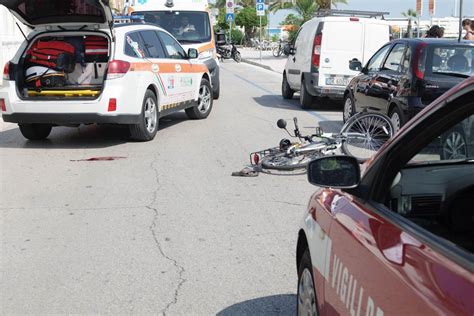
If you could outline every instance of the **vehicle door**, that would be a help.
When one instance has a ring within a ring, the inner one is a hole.
[[[354,84],[353,92],[356,109],[357,113],[361,111],[365,108],[370,108],[371,105],[370,100],[371,96],[370,95],[373,82],[378,76],[381,69],[383,63],[387,55],[390,48],[391,48],[391,44],[387,44],[380,49],[372,57],[367,64],[362,70],[361,74],[356,77],[356,81]]]
[[[165,89],[172,107],[178,107],[183,106],[185,103],[193,101],[197,95],[197,90],[200,84],[200,76],[202,73],[202,68],[195,64],[194,64],[188,59],[187,54],[181,45],[170,35],[162,31],[157,31],[158,34],[163,44],[166,55],[166,59],[164,59],[160,65],[160,74],[163,76]]]
[[[160,41],[154,30],[142,30],[140,31],[129,34],[132,38],[139,37],[137,40],[143,48],[141,53],[143,54],[144,58],[140,65],[136,65],[135,68],[140,69],[142,74],[142,79],[138,82],[142,83],[137,85],[140,89],[144,89],[143,85],[148,85],[153,82],[158,89],[158,104],[166,103],[168,98],[162,86],[161,80],[159,73],[159,65],[162,59],[166,57],[166,56]]]
[[[130,83],[139,83],[144,82],[149,74],[149,69],[145,44],[138,31],[125,33],[124,44],[124,54],[130,58],[131,67],[129,74],[127,74]],[[123,101],[132,104],[137,103],[136,97],[141,95],[143,98],[144,88],[141,84],[132,84],[127,88],[130,92],[125,96],[129,99]]]
[[[441,204],[429,203],[419,197],[438,191],[442,182],[447,186],[440,195],[456,196],[458,192],[450,192],[450,182],[441,180],[448,162],[433,163],[440,160],[439,141],[448,130],[472,118],[474,112],[472,89],[470,95],[464,96],[457,113],[447,110],[434,120],[415,129],[401,141],[399,146],[393,146],[389,153],[377,162],[361,181],[359,185],[367,194],[358,192],[350,194],[341,190],[330,190],[320,197],[326,212],[331,213],[333,218],[329,236],[331,243],[328,278],[325,288],[325,314],[346,315],[472,315],[474,308],[472,297],[474,286],[472,242],[470,250],[434,235],[420,225],[425,225],[438,235],[443,233],[443,229],[431,222],[429,217],[420,215],[418,221],[413,213],[416,208],[422,214],[436,214]],[[465,176],[464,180],[471,191],[465,192],[466,198],[473,189],[472,163],[466,162],[459,166],[453,161],[453,170]],[[472,226],[472,208],[460,207],[457,223],[465,229],[466,220]],[[414,175],[406,180],[402,170],[416,168],[421,162],[428,166],[419,172],[422,177]],[[430,174],[431,179],[436,179],[439,184],[427,183],[422,174]],[[402,201],[396,201],[397,191],[408,193]],[[468,230],[464,235],[464,242],[468,244]],[[451,227],[445,234],[455,229]]]
[[[289,84],[293,89],[298,90],[300,89],[302,69],[301,70],[301,65],[305,51],[305,46],[310,45],[304,42],[303,35],[309,32],[306,30],[307,26],[303,26],[299,31],[297,35],[296,40],[293,47],[294,54],[292,55],[290,54],[287,60],[287,79]]]
[[[405,65],[404,58],[407,47],[406,43],[396,43],[392,48],[383,65],[379,74],[374,80],[369,94],[370,102],[372,106],[385,114],[388,114],[388,110],[391,99],[395,97],[399,89],[398,85],[402,76],[404,67],[406,70],[409,65]]]

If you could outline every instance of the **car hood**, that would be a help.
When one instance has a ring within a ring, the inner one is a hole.
[[[113,16],[109,4],[109,0],[0,0],[0,5],[7,7],[14,16],[22,23],[33,29],[43,26],[65,26],[78,25],[82,26],[86,25],[97,25],[101,28],[107,28],[111,26],[113,22]]]

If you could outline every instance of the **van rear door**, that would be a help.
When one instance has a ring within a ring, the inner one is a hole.
[[[361,61],[364,66],[368,60],[384,45],[390,41],[390,33],[389,26],[386,21],[382,20],[370,19],[364,19],[365,29],[365,34],[363,55]]]
[[[349,83],[350,79],[358,73],[349,69],[349,61],[354,58],[361,60],[363,51],[363,23],[357,18],[350,18],[348,17],[343,20],[325,21],[322,33],[321,55],[320,59],[319,78],[319,86],[334,86],[345,87]]]

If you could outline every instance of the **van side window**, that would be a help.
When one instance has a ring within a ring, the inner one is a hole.
[[[391,70],[397,72],[401,71],[401,65],[403,56],[405,49],[405,44],[401,44],[401,43],[395,45],[388,56],[385,62],[383,69]]]
[[[382,63],[390,47],[390,45],[386,45],[377,52],[369,61],[366,67],[368,71],[373,72],[379,71],[381,68]]]
[[[141,31],[140,33],[143,39],[144,45],[146,49],[145,52],[146,57],[151,58],[166,58],[166,56],[160,40],[159,39],[155,31],[149,30],[147,31]]]
[[[139,35],[138,32],[133,32],[125,35],[125,42],[124,47],[125,45],[124,51],[125,55],[136,58],[144,58],[145,56],[145,47],[142,39]]]
[[[185,59],[187,55],[186,54],[184,50],[176,40],[166,33],[162,32],[159,32],[159,35],[163,42],[166,50],[168,54],[169,58],[176,59]]]

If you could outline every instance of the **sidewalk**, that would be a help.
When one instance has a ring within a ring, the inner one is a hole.
[[[242,61],[250,64],[271,70],[279,73],[283,73],[285,66],[287,58],[283,55],[279,57],[275,57],[272,55],[272,51],[262,51],[262,57],[260,60],[260,51],[252,48],[239,48],[239,53],[240,51],[242,57]]]

